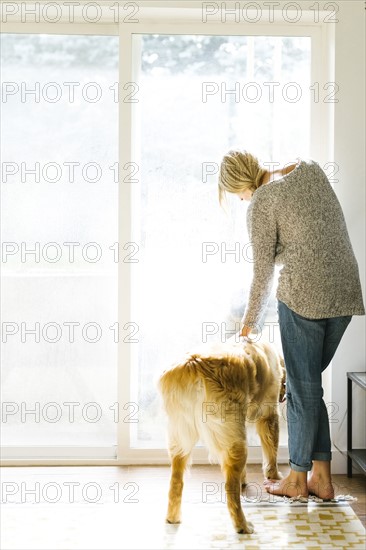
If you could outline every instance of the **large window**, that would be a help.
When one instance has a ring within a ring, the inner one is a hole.
[[[224,341],[237,331],[247,300],[252,274],[246,223],[246,204],[231,196],[228,217],[218,204],[217,179],[221,157],[231,148],[249,149],[263,162],[283,163],[313,154],[318,105],[314,105],[314,78],[321,73],[314,52],[314,40],[320,45],[318,30],[291,25],[247,26],[205,24],[198,18],[193,25],[154,21],[150,13],[148,20],[133,24],[43,25],[19,25],[19,30],[2,34],[2,203],[2,440],[4,458],[19,458],[140,462],[165,461],[165,422],[156,388],[157,375],[188,351],[209,342]],[[266,316],[262,321],[263,335],[281,350],[276,310],[275,283]],[[255,434],[249,430],[249,445],[260,445]],[[281,444],[286,444],[286,423],[282,422]]]

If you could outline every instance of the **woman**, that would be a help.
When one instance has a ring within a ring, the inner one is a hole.
[[[328,366],[353,315],[365,315],[358,268],[340,204],[325,174],[317,162],[302,160],[270,172],[259,165],[257,158],[245,151],[230,151],[222,161],[219,179],[219,196],[221,204],[227,192],[237,194],[241,200],[251,201],[247,211],[247,228],[253,251],[253,275],[248,302],[242,320],[242,336],[246,336],[258,325],[266,307],[273,283],[275,264],[282,265],[276,292],[281,339],[287,375],[287,404],[288,438],[290,474],[278,482],[267,480],[265,486],[268,492],[278,495],[294,496],[314,494],[323,499],[334,498],[334,492],[331,479],[331,446],[328,413],[323,399],[321,373]]]

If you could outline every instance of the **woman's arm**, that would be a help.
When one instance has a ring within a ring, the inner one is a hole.
[[[256,191],[247,212],[248,233],[252,247],[253,253],[253,276],[250,289],[248,302],[242,320],[244,326],[242,330],[242,335],[246,336],[253,328],[257,326],[267,305],[274,279],[275,259],[277,239],[276,208],[272,195],[266,189]]]

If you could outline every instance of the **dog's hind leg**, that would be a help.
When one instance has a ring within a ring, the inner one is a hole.
[[[266,478],[273,479],[281,479],[282,476],[278,470],[277,457],[279,438],[279,421],[278,412],[274,411],[269,414],[258,419],[256,423],[256,428],[262,444],[263,462],[263,473]]]
[[[192,449],[197,442],[199,437],[192,416],[188,415],[184,418],[171,417],[169,421],[168,432],[168,443],[169,453],[171,460],[171,474],[169,494],[168,509],[166,520],[169,523],[180,523],[181,519],[181,504],[183,487],[184,483],[183,480],[184,472],[189,462]]]
[[[222,468],[225,478],[225,487],[227,499],[227,505],[235,528],[238,533],[247,534],[252,533],[254,529],[252,524],[246,521],[241,505],[240,499],[242,475],[245,467],[247,457],[246,442],[239,439],[226,450],[223,456]]]
[[[166,521],[173,524],[181,522],[181,501],[184,482],[183,481],[183,477],[185,469],[189,460],[190,454],[184,455],[176,454],[178,455],[172,456],[171,463],[171,474],[169,494],[168,512],[167,513]]]

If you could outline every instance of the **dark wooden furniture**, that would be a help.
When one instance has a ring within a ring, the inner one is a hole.
[[[352,478],[352,464],[354,463],[361,469],[363,473],[366,473],[366,449],[353,449],[352,442],[352,406],[353,402],[352,389],[353,383],[366,390],[366,372],[347,372],[347,445],[347,476]]]

